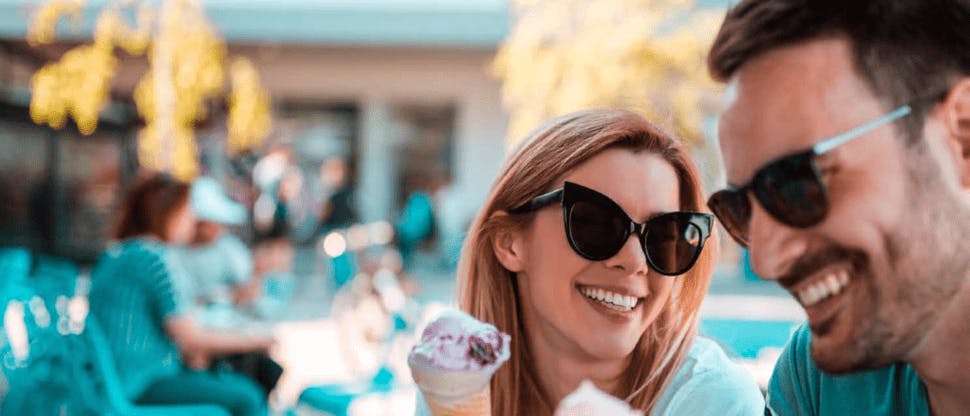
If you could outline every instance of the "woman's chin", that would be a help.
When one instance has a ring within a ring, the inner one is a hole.
[[[577,344],[590,356],[602,360],[613,360],[626,358],[633,352],[637,344],[639,337],[631,339],[621,336],[614,337],[590,334],[589,338],[582,340],[578,340]]]

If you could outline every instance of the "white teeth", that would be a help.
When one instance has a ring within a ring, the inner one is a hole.
[[[819,293],[816,286],[811,286],[803,292],[802,296],[802,303],[807,306],[816,303],[819,299]]]
[[[580,291],[586,297],[606,303],[619,309],[629,311],[637,305],[638,301],[637,297],[623,295],[601,289],[585,288],[581,288]]]
[[[797,296],[802,304],[807,307],[815,304],[831,296],[841,293],[849,281],[848,271],[840,270],[837,272],[831,273],[815,281],[798,292]]]
[[[837,281],[835,275],[829,275],[825,281],[830,294],[838,294],[841,289],[841,285]]]

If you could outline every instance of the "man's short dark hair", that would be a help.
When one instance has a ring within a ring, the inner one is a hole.
[[[910,102],[915,115],[904,120],[905,132],[912,141],[920,138],[925,115],[932,105],[944,98],[947,90],[957,79],[970,74],[970,0],[891,0],[869,1],[797,0],[744,0],[729,10],[708,56],[709,71],[715,79],[726,81],[746,62],[767,51],[809,40],[828,37],[843,37],[850,42],[857,72],[876,96],[890,108]]]

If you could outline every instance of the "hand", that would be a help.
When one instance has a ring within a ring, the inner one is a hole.
[[[201,352],[187,352],[183,354],[183,360],[184,364],[190,368],[197,370],[205,370],[209,368],[212,363],[211,358],[208,354]]]
[[[253,303],[263,294],[262,285],[262,278],[254,278],[253,280],[238,288],[234,294],[234,303],[239,306],[246,306]]]
[[[253,347],[254,351],[266,353],[271,355],[271,351],[278,348],[278,340],[274,334],[261,333],[263,334],[253,334],[252,338],[254,345]]]

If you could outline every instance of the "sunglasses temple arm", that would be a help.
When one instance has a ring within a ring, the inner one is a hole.
[[[559,189],[539,196],[521,206],[509,210],[509,212],[514,214],[535,211],[556,202],[561,202],[563,194],[563,189]]]
[[[904,105],[889,113],[879,118],[837,135],[816,144],[812,149],[813,153],[817,155],[823,154],[839,146],[859,137],[872,130],[894,121],[911,113],[913,109],[908,105]]]

